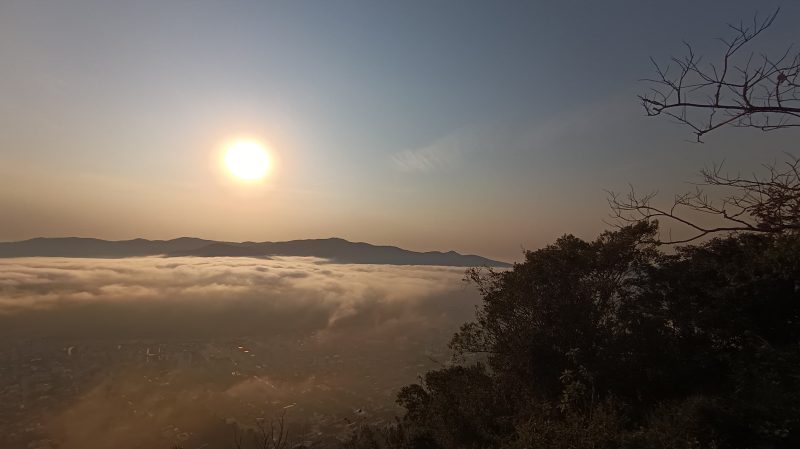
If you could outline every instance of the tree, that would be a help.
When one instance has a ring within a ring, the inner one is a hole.
[[[609,201],[621,224],[590,242],[567,234],[543,249],[525,252],[525,260],[506,271],[472,269],[466,273],[483,297],[474,321],[464,324],[450,342],[462,365],[431,371],[417,384],[404,387],[397,400],[406,410],[401,426],[415,437],[393,447],[450,449],[487,447],[536,449],[661,448],[699,449],[800,448],[800,232],[800,160],[791,157],[783,166],[767,166],[767,176],[749,178],[724,173],[720,166],[703,171],[704,183],[694,192],[677,196],[672,207],[663,209],[651,205],[652,195],[612,195]],[[711,75],[701,72],[690,45],[688,58],[676,61],[681,69],[675,81],[657,66],[659,84],[668,90],[642,99],[650,115],[669,115],[693,127],[698,137],[726,125],[757,127],[766,131],[796,125],[772,117],[800,117],[794,109],[798,59],[779,58],[775,63],[737,66],[732,62],[740,49],[772,24],[778,12],[763,21],[754,20],[753,27],[738,26],[719,68],[712,66]],[[695,232],[684,240],[658,238],[658,220],[676,220]],[[686,209],[724,219],[723,226],[703,227],[681,214]],[[702,188],[721,188],[731,192],[714,203]],[[710,102],[700,103],[687,97],[711,88]],[[662,243],[686,243],[669,254],[659,250]],[[709,113],[705,122],[694,122],[690,111]],[[773,89],[758,98],[755,94],[771,81]],[[731,73],[742,76],[739,82],[730,80]]]
[[[670,207],[660,207],[653,204],[656,194],[638,195],[632,187],[625,196],[609,191],[609,204],[614,218],[624,224],[657,220],[671,221],[688,228],[691,234],[682,238],[657,238],[655,242],[661,244],[678,244],[691,242],[709,235],[724,232],[770,233],[775,234],[797,232],[800,228],[800,159],[789,155],[787,161],[780,165],[764,165],[767,175],[746,177],[724,173],[720,165],[701,171],[703,181],[693,191],[676,195]],[[688,215],[714,216],[721,223],[716,225],[703,225]],[[706,191],[709,186],[725,192],[717,200],[711,199]]]
[[[650,242],[657,229],[652,224],[641,223],[613,232],[607,232],[591,243],[566,235],[543,249],[526,253],[525,263],[515,266],[514,271],[484,275],[478,270],[471,270],[470,276],[483,292],[485,300],[475,322],[464,325],[450,345],[458,354],[486,352],[490,368],[508,384],[515,385],[516,396],[544,399],[557,403],[576,400],[576,392],[564,388],[566,382],[590,396],[606,388],[608,382],[616,382],[600,372],[620,371],[625,377],[644,373],[639,367],[627,366],[627,360],[618,358],[620,353],[635,353],[639,351],[635,346],[651,346],[657,342],[638,342],[624,336],[635,333],[637,339],[650,335],[638,328],[646,324],[630,315],[639,305],[635,304],[636,294],[649,269],[659,256]],[[618,394],[628,387],[635,388],[623,394],[632,397],[641,396],[643,392],[637,389],[646,382],[623,381]]]
[[[663,67],[651,58],[657,77],[646,80],[653,84],[651,90],[639,97],[648,116],[666,115],[691,128],[698,142],[706,134],[725,126],[751,127],[767,131],[800,126],[800,86],[798,76],[800,72],[800,53],[792,52],[791,46],[777,57],[771,57],[766,54],[744,53],[749,43],[770,27],[778,15],[779,9],[761,21],[756,15],[750,25],[741,22],[737,25],[728,24],[734,35],[729,38],[719,38],[726,48],[716,63],[702,64],[702,59],[695,54],[691,45],[685,42],[686,56],[670,58],[676,69],[668,65]]]
[[[663,68],[653,60],[657,78],[646,80],[655,85],[648,93],[639,96],[648,116],[668,116],[691,128],[699,142],[705,134],[725,126],[748,127],[769,131],[800,126],[800,53],[792,53],[790,48],[774,59],[763,53],[756,57],[753,52],[742,54],[748,45],[771,26],[779,15],[777,11],[761,21],[756,15],[751,24],[728,25],[735,32],[732,38],[720,39],[726,46],[719,62],[701,66],[701,58],[695,54],[691,45],[686,42],[687,56],[670,58],[678,70],[671,71],[669,66]],[[789,154],[787,160],[781,165],[765,165],[766,175],[748,177],[723,172],[721,164],[701,171],[702,180],[694,190],[676,195],[670,205],[663,207],[654,204],[656,193],[638,194],[633,188],[625,195],[608,191],[612,217],[622,225],[643,221],[662,220],[688,228],[690,235],[686,237],[657,237],[654,242],[662,244],[688,243],[712,234],[724,232],[777,233],[797,232],[800,228],[800,160]],[[701,224],[710,215],[717,224]],[[708,189],[719,191],[719,195],[709,196]]]
[[[464,325],[451,344],[457,354],[485,355],[488,363],[451,367],[427,373],[421,383],[405,387],[397,399],[407,411],[403,421],[426,445],[403,447],[467,448],[490,447],[525,448],[792,448],[800,444],[800,262],[800,236],[768,234],[731,236],[681,248],[674,254],[663,254],[653,245],[654,223],[640,223],[603,234],[593,242],[566,235],[541,250],[527,252],[525,261],[504,272],[469,271],[484,298],[474,321]]]

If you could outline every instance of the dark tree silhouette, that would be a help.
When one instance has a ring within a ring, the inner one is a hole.
[[[719,38],[726,48],[717,62],[704,63],[690,44],[685,42],[686,56],[671,58],[671,65],[662,66],[651,58],[656,74],[654,78],[645,80],[653,84],[651,90],[639,96],[648,116],[666,115],[692,128],[698,142],[706,134],[724,126],[751,127],[766,131],[800,126],[800,54],[790,47],[774,58],[764,53],[747,52],[747,45],[773,24],[780,11],[776,11],[761,21],[756,15],[751,23],[728,24],[734,35],[730,38]]]
[[[403,438],[355,438],[349,449],[480,449],[491,447],[506,449],[588,449],[607,448],[746,449],[758,447],[787,449],[800,447],[800,295],[800,239],[797,235],[751,234],[712,239],[697,246],[684,246],[667,255],[652,244],[657,229],[653,223],[637,223],[586,241],[568,235],[539,250],[526,252],[524,261],[505,271],[469,270],[468,275],[484,296],[474,321],[463,325],[450,344],[463,363],[427,372],[418,383],[402,388],[397,400],[407,410],[400,424],[387,434]],[[475,358],[484,362],[468,363]]]
[[[670,58],[675,68],[661,66],[652,59],[657,77],[646,80],[654,85],[649,92],[639,96],[648,116],[668,116],[691,128],[700,143],[705,134],[726,126],[747,127],[769,131],[800,126],[800,54],[789,48],[775,59],[763,53],[746,52],[747,45],[774,24],[780,9],[762,20],[755,16],[751,24],[728,25],[734,32],[732,38],[721,39],[726,48],[718,62],[705,64],[688,43],[684,43],[687,50],[686,56]],[[665,244],[687,243],[720,232],[785,233],[800,230],[800,160],[790,154],[783,164],[765,165],[766,174],[747,176],[724,173],[721,165],[700,171],[702,179],[694,190],[676,195],[671,204],[662,207],[655,204],[656,193],[638,194],[633,187],[625,194],[609,192],[608,201],[618,227],[641,221],[660,220],[689,229],[688,236],[675,238],[669,233],[665,238],[657,236],[654,243]],[[720,194],[709,195],[710,189]]]
[[[609,201],[620,226],[589,242],[568,234],[542,249],[525,252],[525,259],[508,270],[468,270],[467,277],[483,296],[473,321],[464,324],[451,340],[455,364],[431,371],[400,391],[397,402],[407,410],[401,421],[381,434],[370,430],[354,436],[347,449],[635,449],[646,448],[707,449],[800,448],[800,232],[800,159],[791,156],[784,164],[768,165],[766,176],[728,175],[719,165],[703,171],[703,179],[695,191],[677,196],[669,208],[652,206],[653,195],[611,195]],[[712,67],[712,75],[703,75],[691,50],[675,82],[659,67],[660,84],[673,91],[642,99],[651,115],[669,115],[693,127],[698,137],[725,125],[752,126],[765,130],[796,126],[784,120],[799,116],[792,108],[798,61],[796,57],[786,66],[785,57],[751,70],[749,63],[737,68],[732,61],[742,47],[772,24],[778,12],[751,27],[732,27],[740,34],[728,44],[722,68]],[[693,230],[693,235],[682,240],[659,239],[658,220],[673,220]],[[686,243],[705,236],[715,237],[663,253],[656,245],[663,243]],[[703,226],[692,220],[701,213],[723,220],[722,226]],[[687,96],[711,88],[710,103],[696,103]],[[688,110],[707,112],[706,122],[693,122]],[[775,90],[759,100],[755,93],[771,81]],[[714,199],[703,190],[718,188],[728,193]],[[734,72],[742,76],[741,83],[729,80]],[[688,80],[689,75],[701,77],[698,83]]]

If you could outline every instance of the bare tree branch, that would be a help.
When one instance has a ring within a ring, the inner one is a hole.
[[[741,22],[737,25],[728,24],[734,35],[728,39],[718,39],[726,46],[720,62],[701,66],[701,58],[696,55],[691,45],[685,42],[686,56],[671,58],[671,65],[663,67],[651,58],[657,77],[643,80],[655,85],[647,93],[638,96],[648,116],[667,116],[692,129],[699,143],[704,135],[725,126],[757,128],[766,131],[800,126],[800,53],[793,52],[791,46],[778,57],[773,59],[765,54],[742,54],[743,48],[773,24],[780,9],[761,21],[756,14],[751,24]]]
[[[637,194],[632,186],[627,194],[621,195],[615,192],[609,192],[608,200],[617,226],[643,221],[665,220],[686,228],[691,234],[688,238],[674,239],[670,236],[655,242],[661,244],[677,244],[690,242],[715,233],[726,232],[781,233],[800,232],[800,159],[790,155],[788,160],[779,165],[765,165],[767,176],[760,177],[753,175],[749,177],[724,173],[721,164],[701,171],[702,179],[694,191],[676,195],[671,205],[663,208],[652,204],[657,192],[642,195]],[[701,214],[715,217],[721,224],[714,226],[703,226],[686,215]],[[704,190],[708,187],[719,188],[728,192],[715,201]]]
[[[263,418],[256,419],[255,428],[249,428],[246,433],[252,434],[252,447],[256,449],[285,449],[287,446],[288,428],[285,422],[285,411],[276,419],[271,419],[267,420]],[[244,440],[244,436],[238,425],[234,429],[234,444],[236,449],[245,449]]]

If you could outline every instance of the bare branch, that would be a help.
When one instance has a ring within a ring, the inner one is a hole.
[[[612,217],[618,226],[643,221],[665,220],[686,228],[690,233],[689,237],[681,239],[657,239],[657,244],[675,244],[691,242],[709,235],[723,232],[792,233],[800,231],[800,159],[788,154],[788,160],[779,165],[765,165],[766,176],[746,177],[724,173],[721,164],[701,171],[702,181],[697,184],[695,191],[676,195],[668,209],[653,205],[656,193],[638,195],[632,186],[627,194],[623,195],[609,191],[608,201],[612,211]],[[703,226],[686,215],[712,215],[720,224],[713,226]],[[709,187],[727,191],[715,201],[711,199],[704,189]]]
[[[252,447],[256,449],[285,449],[287,446],[288,428],[285,422],[285,409],[278,419],[271,419],[267,420],[263,418],[256,419],[254,428],[249,428],[246,432],[252,436]],[[245,449],[244,437],[238,425],[234,427],[234,444],[236,449]]]
[[[653,85],[648,93],[638,96],[648,116],[665,115],[692,129],[697,141],[701,142],[704,135],[725,126],[746,127],[767,131],[800,126],[800,84],[797,79],[800,72],[800,53],[792,53],[791,45],[775,60],[764,54],[740,54],[743,48],[773,24],[780,10],[773,13],[761,21],[756,14],[751,24],[729,25],[734,37],[720,40],[726,46],[719,63],[709,63],[707,69],[700,66],[701,59],[695,54],[691,45],[685,42],[686,55],[682,57],[672,57],[671,61],[679,69],[670,73],[670,67],[663,68],[651,58],[657,77],[643,80]]]

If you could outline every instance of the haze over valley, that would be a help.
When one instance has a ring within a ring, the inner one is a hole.
[[[800,0],[606,0],[602,1],[364,0],[0,0],[0,449],[799,449],[800,436]]]
[[[338,264],[319,258],[277,256],[269,258],[230,257],[32,258],[0,258],[0,334],[1,344],[0,392],[4,447],[47,447],[48,440],[62,448],[103,448],[115,445],[162,447],[180,443],[188,447],[230,443],[235,426],[253,426],[257,418],[276,417],[285,411],[295,440],[322,443],[345,437],[358,424],[389,422],[398,411],[392,401],[399,385],[414,381],[419,374],[451,359],[445,345],[460,323],[471,317],[478,295],[462,282],[463,269],[454,267]]]

